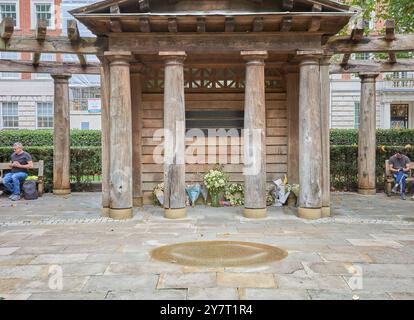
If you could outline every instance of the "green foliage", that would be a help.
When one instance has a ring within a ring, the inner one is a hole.
[[[11,147],[16,142],[21,142],[25,146],[53,146],[53,130],[0,130],[0,147]],[[75,129],[71,131],[71,145],[74,147],[101,146],[101,131],[89,130],[79,130]]]
[[[357,187],[358,165],[357,161],[358,157],[358,146],[342,145],[336,145],[331,147],[331,185],[334,190],[351,191],[356,191]],[[385,160],[389,159],[398,150],[402,148],[401,146],[387,146],[383,152],[380,147],[377,148],[376,157],[376,173],[377,189],[383,189],[385,182]],[[414,162],[414,148],[407,149],[406,155]]]
[[[93,177],[101,174],[101,147],[71,147],[71,161],[70,172],[72,179],[72,187],[73,191],[83,191],[88,189]],[[32,155],[34,163],[40,160],[44,160],[44,164],[45,188],[46,192],[50,192],[52,190],[53,178],[53,147],[48,146],[40,147],[36,146],[32,147],[25,147],[25,151],[29,152]],[[11,153],[12,152],[10,147],[0,147],[0,162],[9,162]],[[37,175],[37,170],[31,170],[30,175]]]
[[[378,129],[376,134],[377,138],[377,145],[394,146],[404,146],[408,144],[414,144],[414,129]],[[358,145],[358,129],[332,129],[330,135],[331,145]]]

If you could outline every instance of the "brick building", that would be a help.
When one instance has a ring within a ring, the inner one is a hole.
[[[0,73],[0,129],[40,129],[53,127],[53,81],[48,74],[4,73]],[[68,10],[93,2],[86,0],[79,1],[71,0],[0,0],[0,19],[9,16],[13,18],[16,35],[33,35],[35,30],[38,19],[46,19],[48,26],[47,34],[51,36],[66,34],[66,20],[72,17],[68,14]],[[99,77],[79,75],[72,77],[70,93],[71,99],[71,127],[79,129],[100,129],[100,115],[94,108],[93,113],[88,110],[88,101],[100,99],[99,82]],[[13,59],[32,60],[32,53],[0,52],[0,59]],[[72,60],[73,56],[58,54],[41,54],[41,61],[53,61]],[[81,28],[82,34],[87,33],[86,28]],[[96,57],[88,57],[90,61]]]

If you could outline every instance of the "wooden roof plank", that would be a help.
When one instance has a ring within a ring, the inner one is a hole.
[[[62,62],[42,62],[37,66],[33,66],[31,61],[16,60],[12,60],[0,59],[0,72],[8,72],[31,73],[41,73],[82,74],[100,74],[100,63],[88,63],[85,67],[81,67],[78,63]]]
[[[391,72],[395,72],[414,71],[414,59],[401,59],[395,63],[391,63],[387,61],[378,61],[356,60],[350,60],[347,65],[337,64],[331,64],[330,69],[330,74],[355,73],[371,72],[378,73]]]
[[[7,40],[11,38],[14,31],[14,26],[13,21],[11,17],[6,17],[1,21],[0,28],[0,38],[7,41]]]

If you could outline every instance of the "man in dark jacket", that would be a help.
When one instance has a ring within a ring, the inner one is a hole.
[[[33,168],[33,164],[31,155],[23,150],[22,144],[17,142],[13,146],[14,151],[10,158],[11,160],[9,166],[10,166],[11,172],[5,175],[3,179],[3,183],[6,187],[7,191],[11,193],[10,200],[15,201],[20,200],[20,196],[21,192],[20,187],[21,182],[27,178],[28,174],[28,169]]]
[[[395,184],[392,190],[393,193],[397,193],[398,186],[400,187],[401,199],[406,200],[405,192],[406,186],[406,179],[410,170],[410,159],[404,155],[404,150],[395,152],[397,153],[389,159],[390,169],[394,177]]]

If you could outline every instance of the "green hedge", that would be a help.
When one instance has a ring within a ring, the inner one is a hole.
[[[90,186],[91,182],[95,180],[94,177],[101,175],[101,147],[71,147],[71,164],[70,168],[72,187],[74,191],[86,191]],[[40,160],[44,160],[45,164],[44,172],[45,178],[45,188],[46,192],[51,192],[53,180],[53,147],[25,147],[25,151],[29,152],[32,155],[34,162]],[[9,159],[11,151],[9,147],[0,147],[0,162],[9,162]],[[36,174],[36,170],[31,173]]]
[[[10,147],[16,142],[21,142],[25,146],[53,146],[53,130],[0,130],[0,147]],[[75,129],[71,131],[71,143],[72,147],[78,147],[101,146],[101,131],[97,130],[83,130]]]
[[[53,134],[52,130],[0,130],[0,147],[8,147],[17,141],[21,142],[26,146],[53,146]],[[377,145],[396,146],[403,146],[407,144],[414,144],[414,129],[403,129],[399,130],[395,129],[377,129]],[[75,129],[71,131],[71,143],[72,147],[101,146],[101,131],[83,130]],[[358,129],[332,129],[330,136],[331,145],[351,145],[358,144]]]
[[[356,191],[357,189],[358,163],[357,165],[358,153],[358,146],[331,146],[331,185],[334,190],[349,191]],[[395,152],[397,150],[401,149],[401,147],[393,146],[385,147],[385,153],[378,146],[376,154],[376,173],[377,187],[380,191],[384,188],[385,168],[385,160],[389,159]],[[410,148],[406,154],[414,162],[414,149]]]
[[[414,129],[378,129],[376,134],[377,140],[377,145],[394,146],[404,146],[407,144],[414,144]],[[358,144],[358,129],[332,129],[330,133],[330,137],[331,145],[351,145]]]

